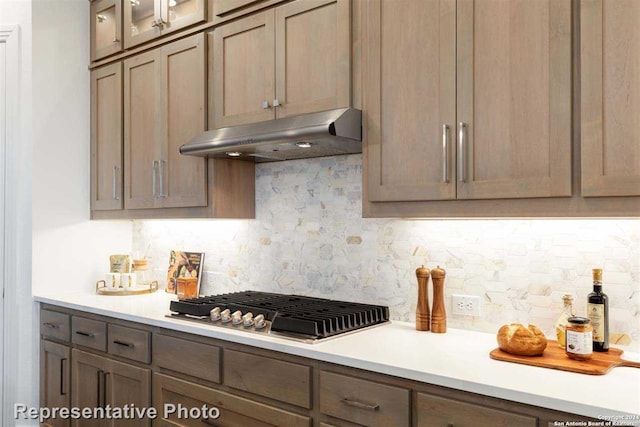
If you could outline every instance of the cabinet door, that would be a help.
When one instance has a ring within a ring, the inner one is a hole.
[[[581,3],[581,55],[581,128],[582,196],[640,196],[640,26],[640,2],[633,0],[588,0]]]
[[[519,198],[571,196],[571,0],[510,1],[492,0],[458,0],[457,5],[457,102],[458,135],[458,172],[457,197],[465,199]]]
[[[539,425],[536,417],[518,414],[477,405],[423,393],[417,393],[416,427],[443,427],[447,426],[466,427],[509,427],[513,426],[524,427],[535,427]]]
[[[73,383],[72,387],[73,391],[72,396],[73,407],[84,408],[96,408],[105,407],[107,403],[106,396],[104,392],[105,382],[105,377],[108,370],[108,359],[96,355],[73,349],[72,352],[72,375]],[[74,421],[73,425],[78,426],[107,426],[107,420],[97,418],[95,419],[82,419]]]
[[[161,84],[160,67],[161,55],[160,48],[125,60],[124,65],[124,146],[125,150],[124,159],[124,184],[125,209],[153,208],[159,185],[159,169],[158,162],[160,158],[157,148],[161,139],[162,128],[161,113]]]
[[[350,106],[351,96],[350,54],[351,50],[350,17],[350,0],[305,0],[290,3],[276,8],[275,22],[276,36],[275,46],[276,76],[276,98],[280,105],[276,110],[276,117],[280,118]]]
[[[209,103],[212,108],[209,120],[209,128],[213,129],[275,119],[272,102],[275,95],[274,66],[274,11],[266,11],[217,28],[209,36],[210,44],[209,57],[212,82],[209,86]]]
[[[124,14],[124,48],[127,49],[160,36],[160,27],[158,24],[160,17],[160,0],[123,0]]]
[[[389,0],[372,0],[364,3],[365,29],[363,53],[364,117],[367,164],[367,196],[370,201],[400,201],[452,199],[456,196],[454,159],[455,153],[455,0],[406,0],[400,8],[396,2]]]
[[[161,101],[162,111],[160,125],[162,131],[158,172],[158,196],[156,205],[163,207],[207,206],[206,181],[207,177],[206,166],[206,159],[192,156],[182,156],[178,149],[199,133],[206,130],[206,61],[205,35],[202,33],[167,45],[162,48],[161,75],[162,87]]]
[[[151,377],[150,370],[110,360],[109,363],[109,368],[105,376],[105,391],[107,402],[112,408],[122,408],[128,405],[130,406],[135,405],[136,408],[149,408],[151,405]],[[149,426],[152,422],[148,419],[131,418],[131,419],[114,420],[109,425],[120,426],[128,426],[135,427],[144,425]]]
[[[70,370],[71,351],[68,347],[45,340],[41,340],[40,367],[40,406],[48,408],[68,408],[70,405]],[[47,419],[43,425],[54,427],[69,426],[69,420],[59,419]]]
[[[161,31],[162,35],[164,35],[194,24],[205,21],[207,16],[206,9],[206,0],[156,0],[160,2],[162,24]]]
[[[123,160],[122,121],[122,63],[118,62],[98,69],[91,72],[91,210],[117,210],[123,208],[122,194]]]
[[[218,408],[220,412],[219,419],[193,418],[179,418],[177,412],[173,413],[160,411],[154,425],[161,426],[201,426],[206,425],[230,427],[267,427],[271,426],[304,427],[311,427],[311,418],[239,397],[232,394],[163,375],[154,373],[153,378],[153,402],[155,408],[163,408],[167,405],[172,405],[186,409],[195,408]]]
[[[122,13],[121,8],[122,4],[120,0],[98,0],[91,3],[90,7],[91,11],[90,33],[91,35],[91,60],[95,61],[118,52],[122,50]]]

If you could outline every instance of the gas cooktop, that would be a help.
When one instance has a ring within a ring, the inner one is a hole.
[[[276,335],[305,342],[313,343],[389,322],[389,307],[301,296],[251,291],[245,291],[176,301],[170,303],[170,314],[166,317],[179,318],[256,333]]]

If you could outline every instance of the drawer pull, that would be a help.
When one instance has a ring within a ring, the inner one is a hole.
[[[60,326],[54,323],[46,322],[47,323],[43,323],[43,325],[54,329],[58,329],[59,327]]]
[[[378,411],[381,407],[377,404],[368,404],[360,402],[346,398],[342,399],[342,401],[346,405],[362,409],[373,411]]]
[[[61,375],[60,382],[60,395],[66,395],[68,394],[68,390],[67,377],[68,379],[67,370],[67,364],[68,360],[64,357],[62,360],[61,358],[60,375]]]
[[[211,421],[207,418],[201,418],[200,421],[204,424],[211,426],[216,427],[219,425],[217,424],[212,421]]]
[[[447,427],[454,427],[454,424],[453,423],[449,423],[448,422]]]
[[[132,343],[127,343],[122,341],[116,340],[114,340],[113,343],[118,345],[130,348],[134,348],[136,346]]]
[[[75,333],[82,336],[93,338],[95,335],[92,333],[81,331],[76,331]]]

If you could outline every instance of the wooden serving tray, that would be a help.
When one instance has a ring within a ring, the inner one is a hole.
[[[640,368],[640,363],[621,359],[622,352],[624,351],[616,348],[610,348],[608,352],[594,352],[591,359],[583,361],[571,359],[567,356],[564,350],[559,347],[557,341],[550,339],[542,356],[524,356],[514,355],[503,351],[497,348],[490,352],[490,358],[497,360],[573,372],[592,375],[604,375],[616,366],[623,366]]]
[[[158,282],[154,280],[152,282],[139,285],[134,288],[107,288],[105,280],[99,280],[96,284],[96,293],[100,295],[119,296],[124,296],[146,294],[152,293],[158,290]]]

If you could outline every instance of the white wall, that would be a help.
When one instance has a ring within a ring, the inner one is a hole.
[[[33,4],[33,80],[34,96],[33,113],[34,117],[33,190],[33,292],[40,293],[93,289],[96,280],[109,268],[108,254],[127,252],[131,249],[131,222],[89,221],[90,92],[89,51],[89,2],[85,0],[35,0]]]

